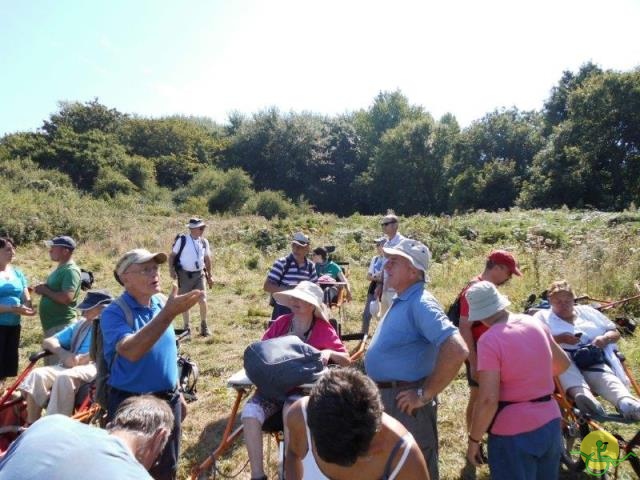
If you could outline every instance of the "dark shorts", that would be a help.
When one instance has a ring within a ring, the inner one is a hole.
[[[204,275],[203,271],[191,272],[181,269],[177,271],[179,290],[179,294],[184,294],[196,289],[203,290],[205,289],[205,282]]]

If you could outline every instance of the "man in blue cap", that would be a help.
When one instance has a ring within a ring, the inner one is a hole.
[[[111,302],[113,298],[107,291],[101,290],[89,291],[84,300],[76,308],[82,312],[82,317],[76,322],[68,326],[54,336],[43,339],[42,348],[54,354],[60,359],[60,364],[52,366],[47,366],[34,369],[25,379],[19,388],[27,400],[28,423],[31,424],[41,417],[43,407],[47,406],[47,415],[58,413],[70,416],[73,412],[76,394],[80,386],[93,380],[96,375],[96,365],[90,360],[89,353],[93,320],[99,317],[104,307]]]
[[[58,264],[54,271],[48,276],[47,281],[34,286],[34,292],[42,296],[39,307],[39,313],[45,338],[53,336],[75,320],[76,316],[75,308],[80,294],[81,286],[81,271],[72,258],[76,245],[74,239],[68,236],[57,236],[50,240],[44,242],[49,249],[49,257]],[[45,359],[46,365],[55,365],[58,361],[57,356],[53,355]]]

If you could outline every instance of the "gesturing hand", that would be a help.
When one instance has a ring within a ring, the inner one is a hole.
[[[201,290],[193,290],[184,294],[178,295],[178,287],[174,284],[172,287],[172,291],[168,297],[167,302],[163,309],[166,313],[172,317],[172,318],[186,311],[204,298],[204,292]]]

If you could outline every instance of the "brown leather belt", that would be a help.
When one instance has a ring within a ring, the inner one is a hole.
[[[410,381],[395,381],[379,382],[375,382],[379,389],[403,388],[419,387],[423,385],[424,379],[419,380],[415,381],[408,382]]]

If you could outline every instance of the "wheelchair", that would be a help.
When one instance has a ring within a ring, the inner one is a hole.
[[[34,368],[39,360],[50,355],[49,351],[44,350],[33,354],[29,358],[29,363],[16,379],[4,392],[0,397],[0,456],[7,452],[10,444],[27,428],[27,407],[26,400],[23,396],[16,392],[21,383]],[[100,407],[95,403],[91,394],[93,382],[82,384],[76,393],[73,418],[88,424],[99,411]]]
[[[583,456],[579,450],[580,445],[583,439],[592,432],[605,432],[614,437],[618,444],[621,458],[627,457],[627,461],[637,477],[640,477],[640,429],[633,431],[638,421],[626,420],[619,414],[594,415],[580,410],[565,392],[558,378],[554,377],[556,389],[554,395],[561,412],[562,443],[561,464],[564,469],[574,474],[585,471],[588,467]],[[575,299],[576,304],[587,304],[604,313],[629,302],[640,298],[638,295],[616,301],[606,301],[583,295]],[[622,336],[632,336],[636,327],[636,320],[629,317],[616,315],[612,319]],[[640,387],[627,363],[624,355],[616,349],[615,353],[619,360],[631,390],[640,398]],[[535,305],[537,297],[533,293],[527,301],[526,314],[532,314],[539,310],[550,308],[544,291],[540,297],[541,301]],[[599,472],[597,476],[618,478],[619,466],[617,462],[612,472]],[[631,435],[631,439],[626,439],[624,435]]]
[[[221,474],[217,465],[222,458],[236,443],[243,435],[243,425],[238,423],[238,414],[243,404],[256,389],[245,373],[244,369],[240,369],[227,380],[227,387],[235,390],[235,399],[219,444],[205,460],[191,469],[191,480],[198,480],[208,478],[215,478],[219,475],[226,478],[231,476]],[[277,451],[277,478],[284,479],[284,439],[282,415],[281,411],[267,418],[263,426],[263,432],[273,438]],[[366,334],[354,334],[340,335],[339,326],[336,319],[330,320],[343,342],[354,341],[358,342],[354,348],[349,351],[352,362],[361,358],[364,354],[368,338]],[[300,389],[308,391],[313,385],[301,385]],[[236,477],[247,465],[248,461],[240,470],[230,477]]]
[[[621,459],[630,454],[627,460],[635,474],[640,478],[640,428],[635,432],[629,440],[625,439],[619,428],[614,429],[608,428],[604,425],[612,423],[617,427],[636,424],[638,421],[626,420],[619,414],[609,414],[602,416],[596,416],[580,410],[566,394],[560,383],[559,379],[554,377],[556,388],[554,396],[561,410],[561,425],[563,439],[561,457],[561,464],[568,472],[583,472],[587,466],[582,455],[578,450],[581,442],[589,433],[596,431],[608,432],[618,441]],[[626,362],[624,355],[616,351],[630,384],[637,397],[640,397],[640,386],[634,377]],[[619,465],[616,464],[613,474],[613,478],[617,478]]]

